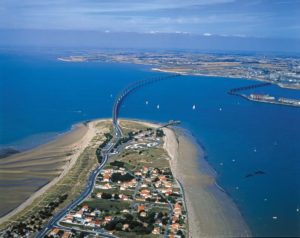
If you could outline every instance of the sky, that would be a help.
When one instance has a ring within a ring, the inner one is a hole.
[[[205,36],[242,37],[300,39],[300,0],[0,0],[0,30],[24,29],[39,30],[82,30],[97,31],[109,33],[118,32],[131,32],[155,34],[160,33],[194,34]]]

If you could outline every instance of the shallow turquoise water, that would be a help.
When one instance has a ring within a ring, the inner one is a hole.
[[[136,118],[162,122],[172,119],[181,120],[183,127],[189,129],[206,151],[208,161],[218,174],[218,182],[229,194],[239,207],[254,235],[259,236],[300,236],[300,213],[295,210],[300,207],[300,123],[300,108],[250,102],[227,94],[228,89],[254,83],[249,81],[224,78],[184,76],[150,85],[135,92],[127,98],[121,110],[121,117]],[[95,118],[110,117],[114,98],[121,89],[131,82],[163,73],[151,72],[147,66],[139,66],[127,64],[85,63],[70,63],[56,61],[54,55],[16,54],[1,52],[0,57],[0,145],[16,145],[20,148],[29,148],[71,128],[74,123]],[[300,98],[300,91],[283,90],[273,86],[268,88],[261,88],[258,92],[269,93]],[[245,178],[245,175],[261,169],[266,174]],[[191,109],[195,103],[196,110]],[[271,218],[277,216],[277,221]],[[146,99],[150,104],[145,104]]]

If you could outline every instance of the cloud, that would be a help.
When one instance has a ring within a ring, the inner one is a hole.
[[[287,36],[300,37],[300,29],[296,27],[300,21],[300,2],[296,0],[281,0],[279,5],[271,0],[258,0],[254,1],[238,0],[141,0],[40,0],[28,0],[24,1],[16,0],[0,0],[0,28],[43,29],[78,29],[82,30],[117,31],[156,32],[187,32],[196,34],[200,34],[212,32],[216,35],[279,36],[283,35]]]

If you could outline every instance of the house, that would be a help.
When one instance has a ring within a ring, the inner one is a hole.
[[[68,231],[64,231],[64,235],[63,233],[62,238],[70,238],[72,235],[72,233]]]
[[[55,228],[50,232],[50,234],[48,235],[56,236],[60,230],[61,229]]]
[[[92,221],[92,217],[91,216],[87,216],[86,218],[85,216],[85,220],[84,218],[85,222],[89,222],[88,223]]]
[[[128,209],[124,209],[120,212],[125,213],[129,213],[129,210]]]
[[[156,183],[155,181],[155,187],[157,188],[161,186],[161,181],[157,181]]]
[[[167,188],[171,188],[172,187],[172,183],[168,182],[169,181],[164,181],[164,186]]]
[[[104,219],[105,223],[107,223],[111,221],[112,220],[112,216],[105,216]]]
[[[153,231],[152,229],[152,234],[159,235],[161,232],[161,228],[159,227],[154,227]]]
[[[147,215],[148,214],[144,211],[141,211],[140,216],[142,217],[146,217]]]
[[[153,196],[150,194],[150,190],[146,189],[143,189],[142,191],[141,189],[140,196],[144,198],[149,198]]]
[[[177,232],[180,226],[179,223],[174,223],[172,224],[171,225],[171,231],[176,232]]]
[[[79,211],[75,213],[73,217],[78,218],[82,218],[83,212],[83,210],[79,210]]]
[[[108,183],[107,183],[103,185],[99,185],[98,187],[105,190],[110,189],[111,189],[111,185]]]
[[[64,222],[68,223],[72,223],[73,221],[73,215],[69,214],[64,218]]]
[[[174,206],[174,207],[173,211],[176,216],[177,216],[181,215],[182,211],[182,209],[181,205],[177,202]]]
[[[123,224],[122,230],[127,230],[129,228],[129,224]]]
[[[121,192],[122,191],[126,190],[128,186],[124,184],[123,183],[120,187]]]
[[[102,194],[101,192],[97,193],[96,196],[97,198],[101,198]]]
[[[149,170],[148,167],[144,166],[143,165],[143,170],[142,170],[145,175]]]
[[[129,200],[128,196],[123,194],[119,194],[119,198],[123,201],[128,201]]]
[[[172,223],[176,223],[178,221],[178,217],[174,216],[172,218]]]
[[[105,173],[103,176],[103,182],[109,182],[110,181],[110,177],[111,177],[109,173]]]
[[[159,178],[160,181],[166,181],[167,180],[166,176],[162,175],[160,175]]]
[[[167,188],[165,194],[168,196],[172,194],[173,193],[173,189],[171,188]]]
[[[83,211],[88,211],[89,208],[88,205],[84,205],[81,209]]]
[[[95,221],[95,226],[98,227],[102,226],[101,225],[101,222],[98,220]]]
[[[145,202],[146,200],[147,199],[140,197],[138,197],[134,200],[141,202]]]
[[[136,171],[133,173],[137,176],[142,176],[142,175],[141,171]]]
[[[170,233],[168,237],[171,238],[175,238],[173,233]]]
[[[145,206],[143,205],[138,205],[138,208],[137,206],[138,213],[142,211],[145,211]]]

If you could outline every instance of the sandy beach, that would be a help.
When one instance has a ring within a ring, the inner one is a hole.
[[[1,176],[0,193],[0,208],[1,214],[0,223],[3,223],[29,205],[38,197],[55,184],[69,171],[76,162],[76,160],[90,142],[96,133],[95,126],[96,121],[85,124],[78,124],[71,131],[48,143],[28,151],[10,156],[0,160],[0,172]]]
[[[176,135],[172,129],[163,128],[166,135],[164,147],[171,158],[171,168],[174,175],[182,184],[184,188],[187,206],[188,214],[189,231],[190,237],[247,237],[251,236],[250,231],[236,206],[227,194],[219,189],[215,183],[215,174],[204,159],[204,153],[182,132],[176,130]]]
[[[251,237],[251,232],[235,204],[231,199],[216,183],[216,174],[204,158],[204,151],[198,146],[185,134],[183,130],[175,129],[163,128],[165,135],[164,147],[171,159],[170,164],[173,174],[179,182],[183,185],[188,213],[189,237],[193,238],[204,237]],[[138,121],[146,126],[156,128],[160,126],[154,123]]]

